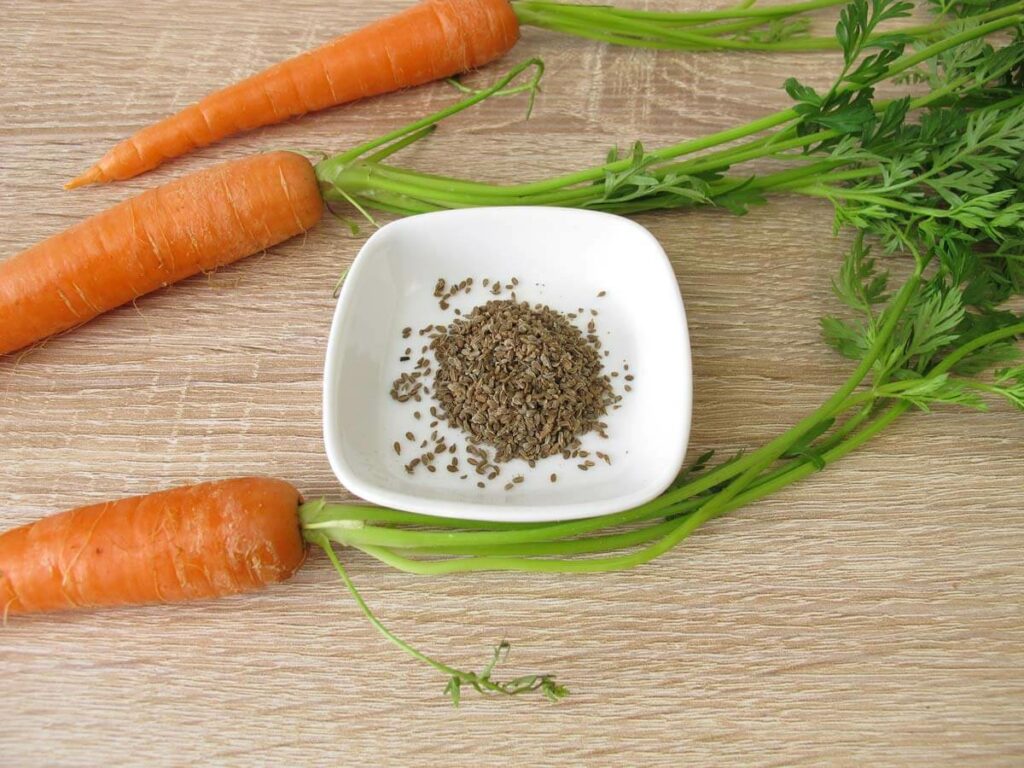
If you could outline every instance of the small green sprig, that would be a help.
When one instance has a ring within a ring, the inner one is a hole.
[[[469,672],[457,669],[434,659],[398,637],[385,626],[367,604],[334,551],[332,541],[320,532],[306,537],[323,550],[364,615],[384,637],[410,655],[445,675],[448,679],[444,692],[456,707],[461,703],[461,693],[464,685],[481,694],[511,696],[539,692],[554,703],[570,694],[566,687],[557,683],[553,675],[526,675],[503,681],[493,679],[493,673],[497,665],[508,657],[512,645],[504,640],[495,647],[491,658],[480,672]],[[321,513],[324,507],[322,502],[314,502],[313,506]]]

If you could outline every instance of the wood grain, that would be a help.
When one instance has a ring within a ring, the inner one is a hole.
[[[477,666],[501,637],[513,641],[512,670],[556,670],[575,693],[563,704],[468,699],[456,712],[440,696],[442,681],[383,642],[357,613],[322,558],[314,558],[295,581],[259,595],[196,605],[13,620],[0,631],[0,766],[361,764],[378,765],[1020,765],[1024,760],[1024,579],[1021,463],[1024,422],[1006,407],[984,414],[942,412],[908,417],[860,453],[771,499],[716,522],[658,562],[633,572],[595,577],[484,575],[427,579],[398,574],[362,556],[347,555],[354,577],[393,629],[455,663]],[[319,381],[335,278],[361,245],[337,221],[328,221],[307,236],[206,278],[193,279],[0,365],[0,528],[62,508],[192,481],[256,472],[288,478],[312,496],[344,497],[321,452]],[[119,138],[209,90],[401,6],[405,2],[149,0],[129,8],[118,0],[3,2],[4,34],[0,36],[0,259],[138,190],[223,159],[270,147],[341,148],[414,118],[453,98],[444,84],[366,102],[227,141],[134,182],[68,194],[59,186]],[[641,217],[672,255],[692,324],[698,395],[691,451],[753,447],[819,404],[847,368],[819,342],[815,319],[830,308],[829,280],[842,251],[824,204],[782,198],[740,220],[715,210]],[[736,124],[786,103],[780,82],[791,75],[822,84],[836,65],[835,55],[680,55],[616,49],[528,30],[511,59],[542,54],[550,70],[532,120],[522,121],[522,102],[501,99],[461,117],[404,157],[412,165],[494,179],[528,179],[594,162],[612,144],[640,139],[653,146]],[[666,0],[650,7],[698,6]]]

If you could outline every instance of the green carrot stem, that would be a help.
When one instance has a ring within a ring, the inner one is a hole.
[[[619,17],[606,13],[599,20],[592,14],[585,16],[575,12],[593,10],[593,8],[567,7],[557,13],[523,9],[519,14],[522,23],[617,45],[658,49],[685,50],[721,50],[787,52],[836,49],[839,44],[831,37],[810,37],[779,41],[746,40],[702,34],[689,27],[672,27],[653,20],[634,17]]]
[[[450,682],[446,692],[450,694],[455,705],[459,704],[459,689],[466,684],[482,694],[515,695],[537,691],[542,693],[552,700],[557,700],[569,694],[568,688],[556,683],[552,675],[529,675],[502,682],[493,680],[491,675],[495,666],[500,660],[502,652],[509,648],[505,642],[496,648],[492,660],[481,673],[466,672],[442,663],[422,652],[390,631],[379,619],[365,601],[335,553],[331,541],[321,536],[313,542],[322,548],[366,619],[390,642],[414,658],[425,663],[449,678]]]
[[[808,0],[804,2],[764,7],[750,7],[688,12],[665,12],[625,9],[614,9],[617,15],[627,18],[637,18],[673,22],[683,22],[687,21],[698,22],[756,17],[772,18],[797,14],[842,5],[848,0]],[[512,5],[518,16],[523,8],[551,9],[579,8],[580,6],[543,0],[513,0]]]
[[[538,83],[544,72],[544,62],[538,58],[531,58],[514,67],[489,87],[473,94],[465,99],[422,119],[358,146],[348,151],[331,157],[317,164],[318,177],[322,171],[320,167],[327,169],[335,165],[343,166],[350,161],[382,146],[420,131],[440,122],[446,118],[485,100],[499,92],[526,70],[534,68],[533,82]],[[329,178],[329,170],[325,173]]]
[[[446,560],[418,560],[402,556],[386,548],[370,546],[356,548],[388,565],[407,572],[422,575],[430,575],[489,570],[506,570],[536,572],[594,573],[626,569],[648,562],[684,540],[705,521],[694,514],[686,518],[670,537],[664,537],[658,544],[624,556],[569,561],[507,557],[463,557]],[[815,464],[807,462],[769,483],[737,496],[717,511],[716,516],[737,510],[817,471]],[[833,463],[862,445],[883,430],[910,407],[902,403],[895,406],[843,443],[822,456],[822,460],[827,464]]]

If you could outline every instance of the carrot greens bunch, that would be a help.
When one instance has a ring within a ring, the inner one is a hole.
[[[847,0],[817,0],[757,7],[753,0],[746,0],[731,8],[697,11],[658,11],[620,8],[610,5],[585,5],[545,0],[513,0],[512,6],[521,24],[623,46],[681,51],[718,50],[788,52],[840,49],[844,42],[831,36],[813,35],[811,29],[815,14],[822,10],[844,5]],[[918,41],[929,42],[949,32],[957,18],[972,18],[978,21],[988,21],[1021,13],[1024,5],[1020,0],[968,0],[964,2],[932,0],[929,4],[939,18],[927,23],[901,27],[900,32]]]
[[[482,523],[423,516],[392,510],[311,502],[299,510],[307,539],[323,547],[364,611],[391,640],[448,675],[454,700],[462,683],[492,693],[489,665],[484,679],[438,664],[390,634],[362,601],[333,550],[334,544],[356,548],[402,571],[430,575],[489,570],[576,573],[604,572],[639,566],[673,549],[708,521],[763,498],[825,468],[871,440],[907,412],[954,406],[983,410],[996,398],[1024,410],[1024,366],[1020,361],[1024,326],[1020,298],[1024,290],[1024,52],[1019,15],[985,21],[967,20],[940,39],[911,52],[905,34],[876,35],[877,26],[910,10],[899,0],[855,0],[843,10],[836,34],[844,53],[840,75],[825,93],[790,79],[785,86],[795,106],[740,127],[650,152],[637,145],[624,157],[613,151],[605,164],[542,182],[503,186],[423,174],[385,164],[387,155],[426,135],[440,119],[487,96],[488,91],[375,142],[321,162],[316,168],[327,198],[404,214],[482,204],[557,204],[625,212],[714,204],[741,213],[773,191],[824,198],[833,203],[836,227],[854,230],[853,244],[833,284],[840,310],[821,320],[824,339],[838,353],[855,361],[852,373],[822,405],[767,444],[712,466],[712,453],[701,455],[663,496],[636,508],[599,518],[539,525]],[[896,79],[927,84],[927,93],[893,100],[876,99],[874,85]],[[529,677],[499,692],[541,690],[555,699],[567,692],[550,677]],[[729,173],[738,165],[759,158],[783,160],[788,166],[766,175]],[[898,284],[873,253],[904,256]],[[488,90],[498,92],[536,62],[525,62]],[[987,38],[1006,31],[1012,37],[997,48]]]
[[[916,124],[927,118],[931,124],[964,122],[973,111],[985,108],[994,127],[1012,132],[1022,100],[1021,83],[1024,47],[1019,35],[1024,14],[981,23],[964,20],[951,34],[916,50],[908,50],[911,39],[900,33],[876,36],[879,24],[910,12],[906,2],[855,0],[842,12],[836,37],[844,42],[842,71],[828,91],[821,93],[791,78],[784,84],[795,105],[737,127],[650,151],[637,142],[627,153],[613,149],[601,165],[534,182],[497,184],[422,173],[386,162],[395,153],[430,134],[441,121],[499,93],[527,71],[538,72],[542,66],[536,59],[521,63],[492,86],[434,114],[350,150],[324,159],[316,165],[325,200],[405,215],[444,209],[488,205],[558,205],[624,213],[712,204],[740,213],[775,191],[816,196],[859,180],[885,177],[894,164],[911,178],[925,172],[931,179],[945,171],[923,166],[932,151],[944,151],[955,137],[936,130],[917,131]],[[888,81],[925,83],[928,92],[895,100],[877,99],[874,87]],[[756,175],[743,167],[758,160],[781,160],[782,170]],[[1002,32],[1017,36],[999,48],[988,40]]]

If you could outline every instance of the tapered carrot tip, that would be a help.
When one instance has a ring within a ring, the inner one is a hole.
[[[104,181],[102,173],[97,166],[93,166],[84,173],[68,182],[64,184],[64,190],[71,190],[79,187]]]

